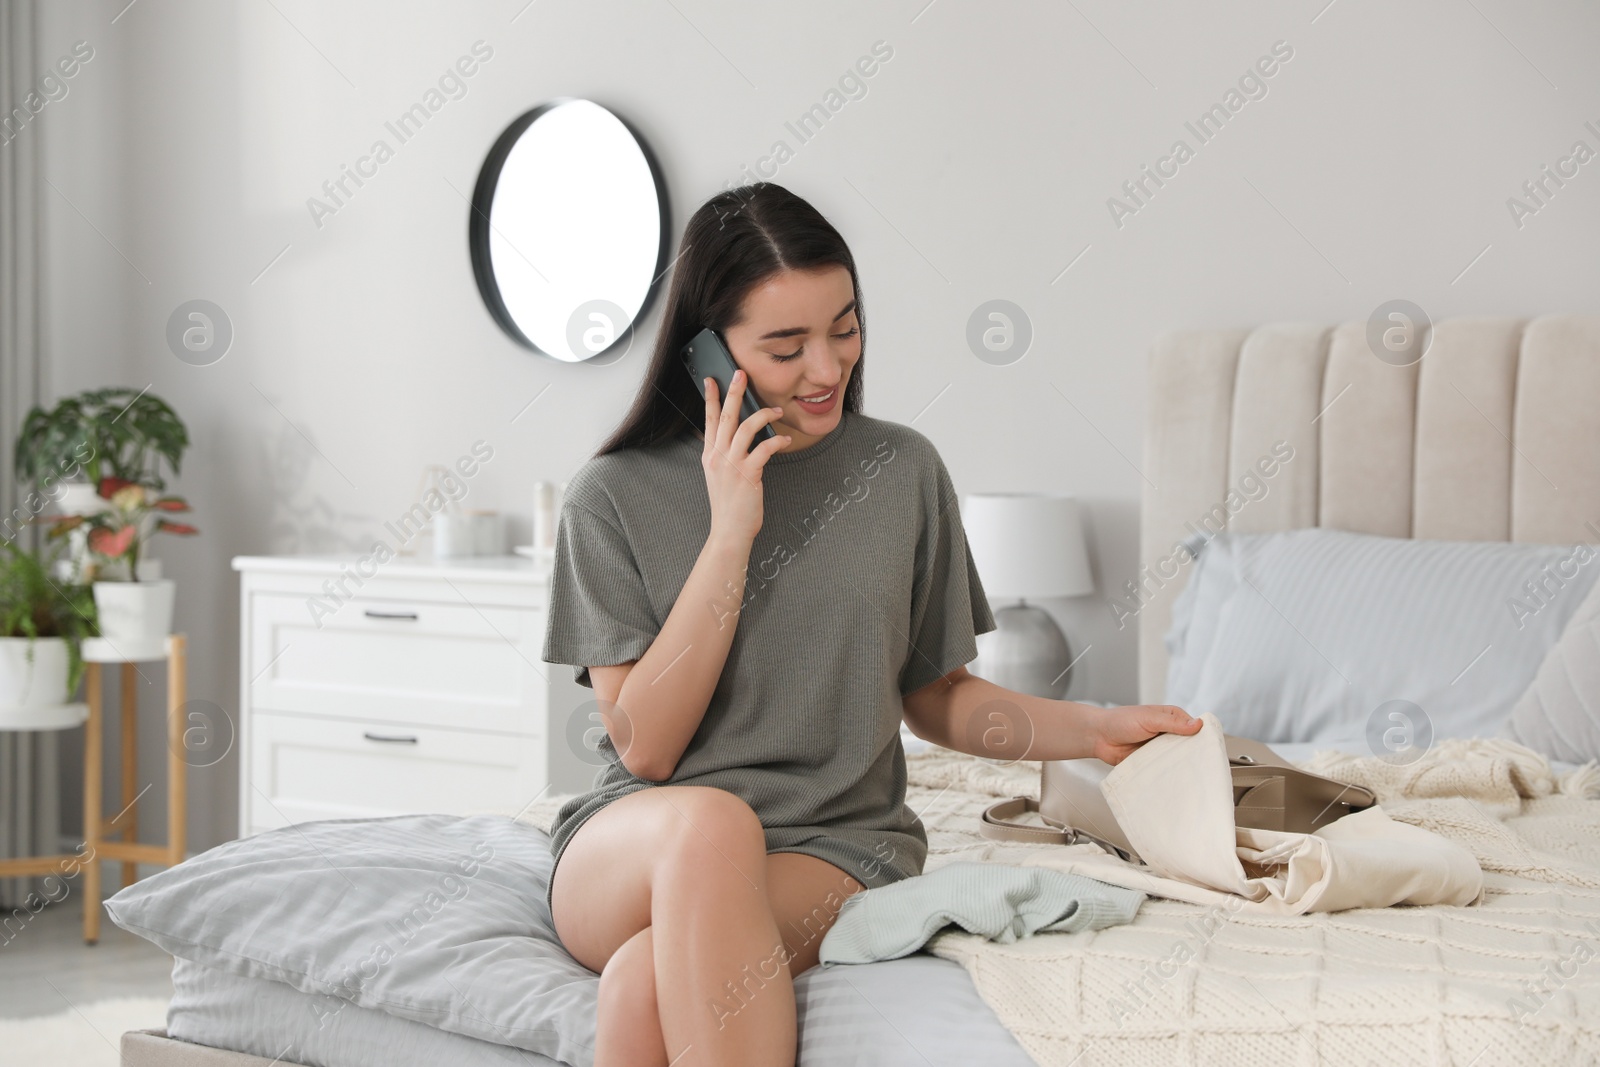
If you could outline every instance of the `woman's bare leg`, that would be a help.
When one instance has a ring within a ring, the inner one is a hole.
[[[648,926],[623,943],[605,964],[601,983],[596,1054],[596,1064],[628,1063],[642,1067],[679,1067],[668,1059],[660,1024],[653,953],[653,928]],[[801,853],[776,852],[767,854],[769,905],[787,951],[791,979],[816,966],[821,941],[833,924],[845,898],[863,888],[860,882],[826,861]],[[738,1010],[737,1002],[730,1002],[730,1010]]]
[[[864,888],[861,882],[832,864],[813,856],[791,852],[775,852],[768,855],[769,902],[774,919],[790,955],[790,975],[795,978],[817,964],[821,942],[836,920],[844,900]]]
[[[557,868],[552,893],[553,920],[563,944],[579,962],[601,974],[613,955],[634,936],[651,926],[662,1048],[675,1066],[791,1067],[795,1056],[795,1005],[785,951],[768,901],[765,838],[758,819],[741,798],[722,789],[689,786],[658,786],[621,797],[588,819],[572,837]],[[619,1003],[637,1002],[622,994],[612,999]],[[596,1067],[614,1067],[597,1058]]]
[[[613,1064],[627,1064],[639,1067],[669,1067],[671,1063],[665,1047],[656,994],[653,936],[653,927],[647,926],[621,945],[606,963],[602,972],[598,999],[595,1062],[598,1067],[608,1067]]]

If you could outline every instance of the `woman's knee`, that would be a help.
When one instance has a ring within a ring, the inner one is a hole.
[[[701,849],[755,848],[765,855],[765,832],[758,817],[746,801],[732,792],[714,787],[680,786],[666,798],[673,812],[666,821],[665,839],[678,848]]]
[[[656,846],[659,862],[655,869],[655,889],[671,893],[674,887],[694,886],[696,898],[708,904],[712,897],[725,897],[718,889],[746,890],[752,887],[765,891],[765,832],[757,816],[743,799],[728,791],[712,787],[682,787],[666,797],[672,808]],[[727,878],[707,877],[719,871],[727,874]]]
[[[702,888],[696,899],[708,901],[704,888],[720,884],[765,887],[765,835],[759,819],[742,798],[718,787],[664,786],[625,795],[596,813],[575,832],[555,870],[552,911],[558,934],[575,958],[597,972],[624,941],[649,924],[656,893],[663,888],[693,883]],[[731,863],[737,876],[724,880],[706,880],[705,871]]]

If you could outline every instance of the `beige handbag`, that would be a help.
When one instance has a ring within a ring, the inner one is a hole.
[[[1075,844],[1093,841],[1129,862],[1143,863],[1122,832],[1099,786],[1113,766],[1095,758],[1043,761],[1041,773],[1041,801],[1025,795],[991,805],[983,814],[980,833],[990,839],[1028,843]],[[1237,827],[1308,833],[1343,816],[1376,804],[1376,797],[1366,789],[1299,770],[1263,743],[1223,734],[1232,776]],[[1005,821],[1028,811],[1038,811],[1048,828]]]

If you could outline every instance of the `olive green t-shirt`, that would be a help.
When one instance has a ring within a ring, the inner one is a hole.
[[[846,411],[835,429],[807,449],[771,456],[764,470],[763,525],[752,546],[742,607],[727,619],[737,629],[709,706],[670,778],[660,784],[636,777],[621,762],[609,735],[596,727],[601,765],[592,790],[563,804],[550,831],[555,862],[581,823],[610,802],[639,789],[686,784],[723,788],[743,798],[761,819],[768,851],[794,851],[821,857],[872,888],[921,873],[927,848],[922,822],[905,804],[906,766],[899,733],[904,696],[977,658],[975,635],[996,628],[970,553],[949,474],[931,441],[910,427]],[[659,632],[708,538],[711,516],[699,441],[692,433],[651,449],[629,449],[592,459],[567,483],[557,532],[543,660],[573,666],[576,681],[592,688],[588,668],[641,658]]]

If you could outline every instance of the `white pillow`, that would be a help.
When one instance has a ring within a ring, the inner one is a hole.
[[[1594,583],[1567,625],[1556,645],[1549,650],[1531,685],[1512,709],[1508,732],[1513,739],[1554,760],[1581,763],[1600,759],[1600,583]]]
[[[1420,745],[1431,737],[1506,736],[1511,707],[1524,692],[1594,581],[1596,552],[1590,546],[1413,540],[1311,528],[1265,534],[1220,534],[1202,551],[1190,581],[1174,606],[1166,700],[1197,716],[1213,712],[1228,732],[1267,742],[1365,743],[1393,725],[1389,712],[1400,708],[1413,721],[1416,713],[1390,701],[1405,701],[1421,709],[1425,719],[1411,722]]]

